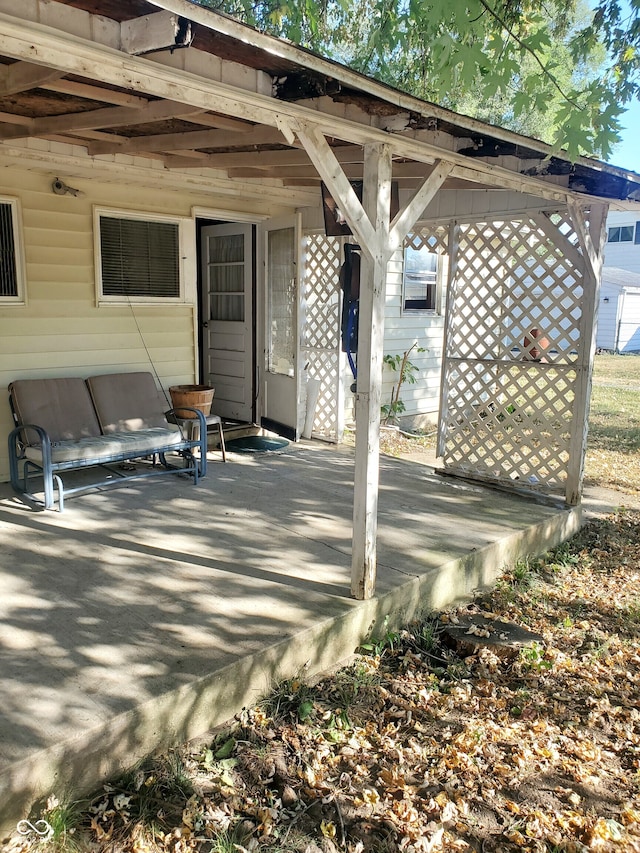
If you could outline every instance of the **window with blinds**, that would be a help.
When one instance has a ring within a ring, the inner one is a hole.
[[[20,287],[18,271],[16,244],[15,209],[15,203],[8,201],[0,201],[0,300],[15,301],[20,298]]]
[[[180,263],[180,227],[178,222],[138,218],[129,218],[100,214],[99,219],[101,288],[101,295],[106,298],[161,299],[181,299]]]

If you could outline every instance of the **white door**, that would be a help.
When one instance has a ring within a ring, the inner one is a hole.
[[[300,216],[270,220],[261,227],[265,284],[264,369],[262,412],[262,421],[265,426],[296,441],[298,435],[299,364],[298,301],[299,295],[298,278],[300,266],[301,238]]]
[[[205,381],[215,389],[212,411],[224,418],[246,422],[253,422],[253,316],[252,293],[253,245],[251,225],[232,223],[203,227],[201,234],[202,287],[203,303],[202,310],[203,344],[205,359]]]

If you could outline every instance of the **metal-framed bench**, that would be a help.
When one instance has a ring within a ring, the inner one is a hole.
[[[197,438],[194,434],[186,436],[179,426],[166,420],[174,413],[172,409],[165,413],[163,400],[150,373],[135,372],[101,375],[84,379],[72,377],[17,380],[9,385],[10,402],[16,426],[8,438],[11,483],[14,489],[34,501],[39,502],[29,487],[29,478],[35,475],[43,477],[44,509],[54,509],[54,492],[57,487],[59,511],[63,512],[65,496],[114,483],[114,475],[127,479],[151,477],[167,473],[187,473],[195,483],[207,473],[206,421],[202,412],[192,409],[200,427]],[[110,467],[110,479],[66,489],[60,474],[68,471],[144,459],[151,456],[152,464],[139,471],[123,473]],[[170,465],[166,457],[170,453],[180,456],[182,465]]]

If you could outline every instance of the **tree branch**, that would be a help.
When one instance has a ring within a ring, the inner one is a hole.
[[[578,109],[583,109],[577,102],[566,94],[553,74],[548,69],[534,50],[533,50],[520,38],[500,15],[489,4],[486,0],[477,0],[482,7],[489,13],[521,48],[532,56],[541,69],[545,77],[549,79],[565,101]]]

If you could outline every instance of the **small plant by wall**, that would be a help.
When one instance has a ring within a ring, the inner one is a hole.
[[[427,352],[425,348],[419,347],[416,341],[405,353],[393,355],[387,354],[383,356],[383,363],[397,374],[397,381],[393,387],[390,402],[381,407],[382,418],[385,424],[397,423],[400,415],[406,410],[405,404],[400,398],[402,386],[406,384],[415,384],[417,380],[418,367],[410,361],[410,356],[413,352],[420,353]]]

